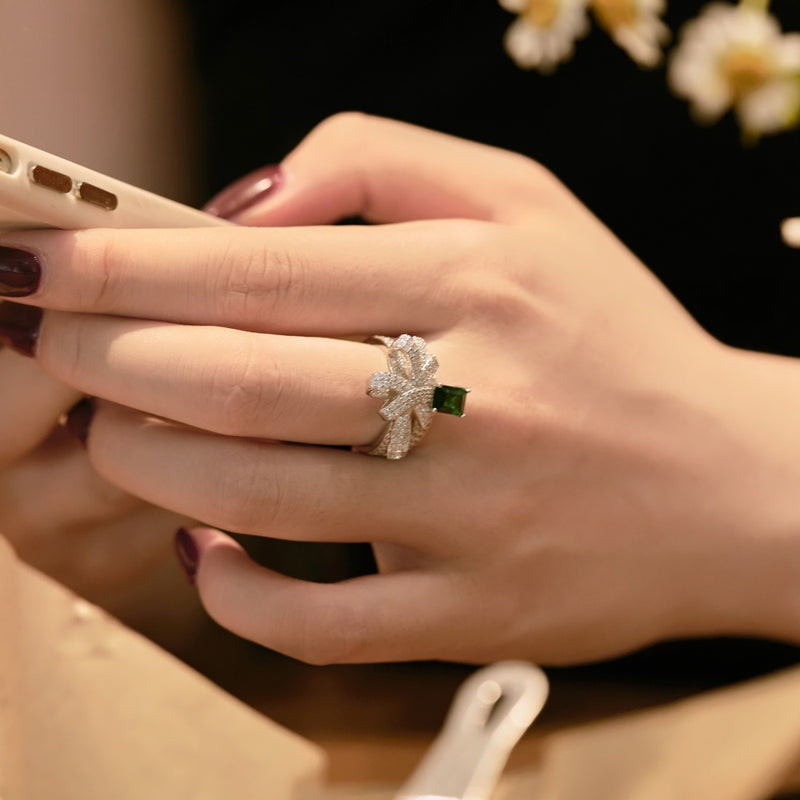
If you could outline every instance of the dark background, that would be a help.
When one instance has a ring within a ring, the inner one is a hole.
[[[755,146],[744,146],[731,114],[711,127],[699,127],[690,120],[687,103],[669,94],[665,67],[643,71],[596,26],[577,46],[576,56],[548,77],[519,69],[504,52],[501,38],[513,18],[493,0],[406,0],[399,2],[344,0],[336,3],[292,0],[205,2],[190,2],[196,33],[196,53],[206,114],[209,194],[259,165],[278,161],[320,120],[340,110],[358,110],[392,117],[525,153],[550,167],[670,288],[706,328],[728,344],[800,356],[800,330],[795,311],[800,290],[800,254],[785,247],[778,236],[780,219],[800,213],[800,131],[765,137]],[[800,4],[793,0],[773,0],[772,9],[786,31],[800,30]],[[665,20],[674,33],[706,4],[672,1]]]

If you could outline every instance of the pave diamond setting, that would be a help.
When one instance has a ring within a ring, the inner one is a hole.
[[[395,339],[388,337],[373,337],[387,347],[388,371],[373,373],[367,391],[368,395],[385,401],[379,412],[388,425],[376,445],[369,450],[370,455],[382,456],[392,460],[401,459],[421,440],[431,423],[435,411],[463,417],[465,400],[469,389],[438,384],[435,377],[439,366],[435,355],[428,354],[424,339],[405,333]]]

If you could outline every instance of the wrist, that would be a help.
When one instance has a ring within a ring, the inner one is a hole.
[[[715,524],[697,534],[712,536],[707,558],[700,558],[692,578],[704,613],[696,616],[686,633],[756,636],[800,643],[800,360],[720,347],[711,376],[715,391],[714,418],[709,426],[714,432],[716,448],[712,468],[716,475],[715,490],[706,496]],[[707,626],[710,630],[692,630],[692,625]]]

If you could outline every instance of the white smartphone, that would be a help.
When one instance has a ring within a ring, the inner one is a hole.
[[[109,177],[0,134],[0,229],[49,227],[67,229],[107,227],[111,228],[196,227],[230,225],[227,221]]]

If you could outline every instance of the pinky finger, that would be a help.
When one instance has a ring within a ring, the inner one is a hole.
[[[208,528],[194,528],[190,532],[180,531],[176,542],[181,563],[196,584],[207,612],[220,624],[238,635],[290,656],[313,664],[356,663],[426,659],[440,657],[454,631],[447,631],[460,605],[445,574],[412,571],[385,575],[370,575],[333,583],[312,583],[285,576],[254,563],[238,543],[222,532]]]

